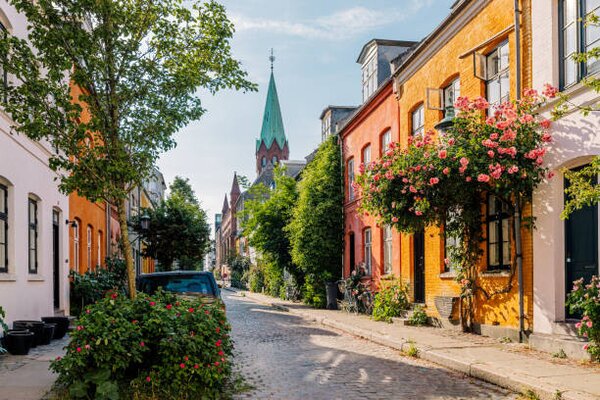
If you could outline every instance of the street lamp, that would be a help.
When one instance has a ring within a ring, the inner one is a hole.
[[[434,128],[441,133],[446,133],[448,129],[452,127],[454,123],[455,114],[454,107],[452,106],[447,106],[445,109],[445,117],[437,124],[436,124]]]
[[[145,232],[149,230],[150,222],[150,217],[145,211],[144,213],[140,218],[140,224],[141,230]]]

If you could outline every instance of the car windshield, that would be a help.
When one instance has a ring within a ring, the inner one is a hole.
[[[193,274],[191,275],[170,275],[147,277],[142,278],[142,291],[151,294],[161,287],[166,291],[177,293],[187,293],[185,292],[215,296],[215,290],[208,276],[199,274]]]

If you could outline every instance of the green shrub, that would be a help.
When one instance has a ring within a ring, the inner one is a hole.
[[[52,362],[51,369],[59,374],[58,383],[66,389],[71,398],[117,399],[124,398],[178,399],[217,398],[231,372],[229,361],[233,345],[229,337],[230,329],[221,303],[205,304],[198,300],[183,299],[167,293],[158,293],[152,297],[140,293],[134,301],[116,293],[111,293],[97,303],[87,306],[77,322],[77,328],[72,332],[65,356]]]
[[[259,265],[252,265],[248,272],[248,282],[249,290],[256,293],[259,293],[263,291],[265,285],[264,282],[264,275]]]
[[[589,339],[589,344],[584,345],[584,349],[588,352],[594,361],[600,361],[600,277],[594,275],[589,284],[584,284],[583,278],[573,282],[573,291],[569,294],[567,302],[572,313],[579,313],[582,317],[581,321],[576,324],[579,334]]]
[[[275,297],[279,297],[281,293],[281,290],[284,286],[283,274],[283,270],[277,265],[275,261],[271,260],[266,260],[264,267],[264,272],[265,290],[268,295]]]
[[[236,255],[229,258],[228,263],[231,273],[230,280],[231,278],[231,286],[242,289],[246,289],[248,282],[248,273],[251,263],[249,257],[245,257],[240,255]]]
[[[127,283],[126,268],[124,260],[114,258],[106,259],[106,268],[100,268],[80,274],[76,271],[70,271],[71,285],[70,295],[71,315],[79,315],[86,306],[94,303],[101,299],[110,291],[115,291],[122,294],[127,294]]]
[[[328,278],[329,274],[323,273],[319,277],[319,275],[310,274],[306,275],[303,290],[303,301],[307,304],[317,308],[326,308],[326,295],[325,282]]]
[[[427,315],[422,306],[418,305],[417,304],[414,308],[412,315],[409,317],[408,322],[410,325],[417,326],[423,326],[427,324],[428,320],[428,319]]]
[[[408,290],[408,285],[402,285],[400,281],[382,281],[380,290],[375,296],[372,315],[374,320],[381,321],[392,322],[392,318],[401,316],[409,307]]]

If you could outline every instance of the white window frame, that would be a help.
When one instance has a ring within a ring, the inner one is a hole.
[[[102,264],[101,241],[102,243],[102,231],[99,230],[97,234],[97,266],[101,266]]]
[[[377,90],[377,75],[378,71],[377,64],[377,53],[375,52],[364,65],[362,71],[362,80],[363,98],[363,102],[369,99],[372,94]]]
[[[411,135],[414,137],[423,135],[424,131],[424,104],[420,104],[411,114]]]
[[[349,201],[350,201],[354,200],[355,196],[353,185],[355,176],[354,167],[354,158],[352,158],[347,161],[347,169],[348,191],[348,195]]]
[[[460,78],[455,78],[450,84],[443,88],[443,112],[446,117],[446,111],[447,107],[453,107],[456,100],[460,95]]]
[[[372,145],[368,144],[364,147],[363,146],[362,155],[362,161],[365,166],[371,162],[371,146]]]
[[[509,42],[505,41],[500,44],[492,51],[485,56],[485,69],[486,79],[485,83],[486,87],[486,97],[490,105],[490,114],[492,114],[497,106],[504,102],[509,101],[510,97],[510,61]],[[490,91],[494,85],[498,85],[499,89],[498,99],[490,99]],[[506,52],[504,56],[503,55],[504,49]]]
[[[371,276],[372,266],[372,232],[371,228],[366,228],[363,232],[363,239],[364,255],[365,273],[367,276]]]
[[[9,241],[8,234],[9,236],[9,225],[8,221],[9,217],[8,196],[8,192],[9,188],[7,186],[0,184],[0,199],[2,206],[0,209],[0,222],[2,222],[1,230],[0,234],[3,233],[4,238],[2,242],[0,242],[0,247],[4,249],[3,253],[3,257],[0,257],[0,273],[8,273],[9,263],[8,249]]]
[[[388,149],[391,142],[391,129],[386,130],[381,136],[380,142],[381,144],[381,152],[382,156]]]
[[[29,198],[28,201],[28,272],[31,274],[38,274],[39,272],[38,264],[39,258],[39,203],[36,199]],[[32,233],[33,235],[33,241],[32,238]]]
[[[392,227],[389,225],[384,225],[383,229],[383,259],[384,275],[392,274],[393,258],[393,242]]]
[[[80,224],[76,221],[73,226],[74,234],[73,232],[74,252],[74,263],[73,267],[78,271],[79,271],[80,265]]]
[[[86,249],[87,249],[86,253],[87,259],[87,269],[89,272],[92,268],[92,227],[88,225],[86,230],[87,238],[87,244]]]

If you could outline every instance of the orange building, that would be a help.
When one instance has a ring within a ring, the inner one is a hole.
[[[495,0],[487,2],[465,0],[454,4],[450,15],[404,59],[398,61],[393,83],[398,97],[400,136],[401,146],[407,146],[408,138],[434,128],[444,117],[459,95],[472,98],[480,96],[486,97],[492,106],[508,99],[515,99],[522,88],[531,85],[530,30],[530,0],[521,0],[519,11],[514,10],[514,0]],[[489,198],[482,201],[486,240],[483,246],[484,254],[480,261],[478,285],[488,293],[505,292],[488,298],[478,291],[476,297],[474,319],[476,323],[475,329],[485,334],[519,339],[519,290],[515,271],[515,244],[509,232],[512,217],[505,212],[497,199]],[[457,318],[457,306],[450,315],[451,306],[460,292],[452,268],[445,265],[446,246],[452,244],[445,240],[441,227],[430,227],[420,234],[402,236],[402,279],[411,285],[413,301],[426,304],[427,313],[443,322]],[[530,331],[532,327],[533,298],[532,277],[532,231],[523,228],[523,277],[524,329]]]

